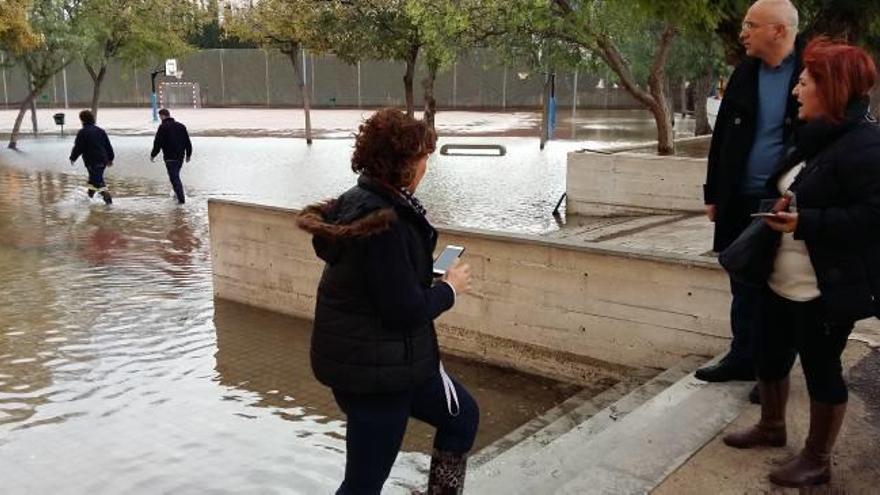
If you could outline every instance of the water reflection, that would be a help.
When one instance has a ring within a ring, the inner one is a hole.
[[[213,300],[205,201],[198,189],[184,208],[176,206],[165,185],[119,169],[109,181],[115,197],[112,207],[86,197],[81,176],[33,167],[29,170],[0,165],[0,366],[0,477],[4,493],[331,493],[343,470],[344,425],[328,391],[315,383],[308,366],[308,323]],[[484,428],[478,441],[482,446],[571,394],[573,387],[450,359],[449,367],[473,388],[484,405]],[[393,472],[391,493],[402,493],[422,480],[431,431],[413,422],[403,454]]]

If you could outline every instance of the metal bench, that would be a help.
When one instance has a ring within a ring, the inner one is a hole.
[[[456,156],[506,156],[506,149],[503,145],[491,144],[446,144],[441,147],[440,152],[441,155]],[[483,153],[449,153],[454,150],[463,150],[467,151],[476,150],[488,150],[497,151],[498,155]]]

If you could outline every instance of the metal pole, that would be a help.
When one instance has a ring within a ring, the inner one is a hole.
[[[58,101],[57,80],[55,75],[52,76],[53,92],[53,102],[56,106],[58,102]]]
[[[225,105],[226,98],[225,93],[225,79],[223,59],[223,49],[220,49],[219,52],[220,72],[221,84],[221,106]]]
[[[455,108],[457,107],[457,61],[453,63],[453,77],[452,100],[452,107]]]
[[[266,94],[266,103],[267,109],[270,105],[270,92],[269,69],[269,65],[268,50],[264,49],[265,63],[265,72]]]
[[[306,51],[304,48],[301,50],[302,54],[302,66],[303,72],[302,76],[303,80],[304,91],[308,91],[307,62],[307,58]]]
[[[67,109],[69,105],[68,98],[68,88],[67,81],[66,64],[62,70],[63,91],[64,95],[64,108]]]
[[[316,77],[316,69],[315,71],[316,63],[316,57],[314,53],[310,54],[311,68],[311,92],[312,102],[316,102],[316,87],[315,89],[316,83],[315,79]]]
[[[576,138],[576,116],[578,96],[578,70],[575,68],[573,80],[572,105],[572,120],[571,124],[572,130],[572,139]]]
[[[135,104],[137,107],[141,103],[139,89],[138,77],[137,70],[133,68],[133,78],[135,86]]]
[[[361,63],[359,60],[357,63],[357,100],[358,108],[361,108],[362,104],[361,83]]]
[[[8,93],[6,73],[5,62],[5,55],[0,53],[0,67],[2,67],[2,77],[4,97],[4,105],[7,109],[9,105],[8,97]]]
[[[502,89],[502,109],[506,109],[507,91],[507,66],[504,66],[503,70]]]

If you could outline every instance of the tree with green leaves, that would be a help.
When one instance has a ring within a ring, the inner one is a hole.
[[[418,57],[425,43],[420,26],[411,15],[411,4],[418,0],[326,0],[332,6],[331,23],[327,25],[329,37],[329,50],[340,59],[352,64],[365,59],[402,61],[406,66],[403,78],[407,114],[413,117],[415,104],[413,86]]]
[[[658,134],[658,153],[662,155],[674,154],[674,138],[672,124],[672,116],[667,93],[667,66],[674,41],[681,33],[709,29],[716,24],[717,8],[708,0],[550,0],[549,18],[543,25],[554,37],[582,48],[604,62],[615,74],[625,90],[650,111],[654,117]],[[638,67],[627,54],[624,48],[632,36],[650,36],[652,51],[651,61],[645,80],[640,80],[637,75]]]
[[[39,41],[32,31],[27,18],[30,2],[26,0],[2,0],[0,4],[0,51],[16,55],[37,47]]]
[[[306,88],[303,68],[300,64],[301,55],[306,48],[325,52],[328,48],[327,36],[335,21],[330,3],[305,0],[263,0],[251,7],[228,13],[226,21],[227,28],[231,34],[244,41],[254,42],[266,49],[276,49],[288,57],[292,64],[296,79],[296,83],[303,100],[306,140],[308,144],[312,144],[312,135],[310,113],[310,95]]]
[[[101,88],[111,60],[118,60],[129,67],[143,67],[151,62],[180,55],[190,49],[186,43],[183,19],[192,12],[192,5],[184,0],[81,0],[79,25],[85,45],[82,57],[84,65],[93,82],[91,109],[97,119]]]
[[[25,113],[55,74],[65,67],[79,52],[82,46],[77,26],[78,19],[77,3],[73,0],[32,0],[27,16],[30,28],[39,41],[34,47],[14,56],[15,60],[23,66],[29,78],[29,92],[21,103],[13,128],[8,147],[16,150],[22,121]]]
[[[423,120],[433,127],[436,113],[436,100],[434,96],[434,87],[438,74],[452,65],[461,51],[486,46],[492,38],[504,34],[504,28],[499,21],[499,14],[504,12],[503,7],[510,7],[509,1],[503,4],[497,0],[417,0],[406,3],[406,13],[418,28],[422,44],[427,73],[422,82],[424,93],[424,109]]]

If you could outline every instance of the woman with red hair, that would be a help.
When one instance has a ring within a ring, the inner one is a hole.
[[[799,354],[811,402],[809,434],[800,453],[769,474],[770,481],[781,486],[800,487],[829,483],[831,476],[830,455],[845,415],[848,393],[842,374],[841,356],[855,321],[880,315],[880,128],[868,113],[870,91],[878,79],[876,67],[870,56],[860,48],[819,38],[808,44],[803,57],[804,68],[793,92],[799,101],[799,118],[804,123],[797,132],[795,147],[787,154],[768,183],[782,195],[771,216],[763,221],[781,236],[764,293],[758,347],[757,369],[762,408],[760,421],[749,429],[727,435],[723,442],[732,447],[784,446],[787,442],[785,416],[790,370]]]

